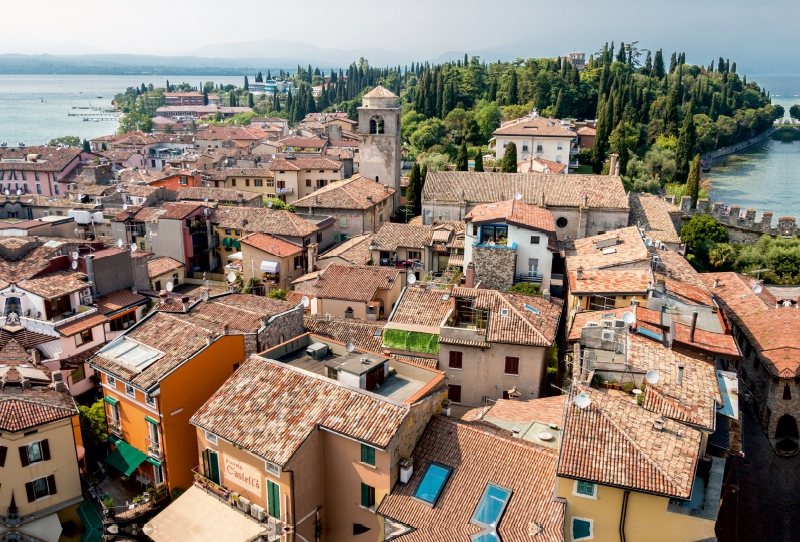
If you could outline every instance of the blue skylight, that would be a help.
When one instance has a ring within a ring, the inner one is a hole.
[[[434,506],[453,469],[442,465],[431,463],[428,467],[418,486],[414,496],[419,499]]]
[[[496,531],[490,531],[488,532],[483,532],[471,538],[472,542],[499,542],[500,538]]]
[[[537,315],[541,315],[541,312],[537,309],[527,304],[524,305],[525,309],[526,309],[532,312]]]
[[[480,502],[472,518],[472,523],[495,529],[511,495],[511,491],[491,484],[488,484],[486,489]],[[489,537],[485,540],[492,540]]]
[[[663,340],[663,336],[661,333],[657,333],[641,326],[637,326],[637,330],[639,334],[659,341]]]

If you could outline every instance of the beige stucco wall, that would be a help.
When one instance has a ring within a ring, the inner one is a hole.
[[[546,364],[546,348],[540,347],[494,343],[487,349],[445,344],[440,343],[439,360],[439,368],[452,376],[448,381],[448,385],[461,385],[461,404],[467,406],[484,406],[483,396],[493,399],[503,398],[503,391],[507,391],[515,387],[522,393],[521,399],[526,400],[540,397]],[[508,375],[504,373],[506,356],[519,357],[519,375]],[[462,351],[462,370],[449,368],[449,351]]]
[[[260,267],[263,260],[278,261],[280,265],[279,271],[280,279],[278,284],[265,284],[266,289],[278,289],[291,290],[291,282],[303,275],[303,256],[302,252],[286,257],[281,258],[273,255],[242,242],[241,246],[243,266],[242,273],[246,282],[254,276],[263,281]],[[294,262],[295,257],[300,257],[301,269],[295,269]]]
[[[667,511],[669,498],[638,492],[631,492],[628,499],[625,523],[625,538],[632,541],[645,540],[652,542],[684,542],[704,540],[715,537],[714,522]],[[597,486],[596,499],[587,497],[573,495],[575,483],[572,479],[556,477],[556,496],[567,500],[564,525],[564,540],[568,542],[573,540],[571,531],[572,517],[593,520],[593,541],[619,542],[620,538],[619,529],[624,490],[607,486]]]
[[[42,511],[45,515],[68,505],[70,501],[81,498],[79,470],[72,423],[72,419],[66,419],[36,427],[36,433],[26,436],[22,433],[13,433],[3,432],[0,436],[0,445],[8,448],[4,466],[0,468],[0,509],[6,514],[13,493],[21,517],[27,522],[30,515]],[[18,448],[27,444],[48,439],[51,459],[22,467]],[[51,475],[55,476],[56,494],[44,497],[30,503],[27,502],[25,483]]]
[[[320,307],[319,312],[323,314],[331,314],[332,316],[343,317],[348,307],[352,308],[353,312],[353,317],[359,319],[366,319],[366,304],[361,302],[347,301],[332,299],[317,299]]]

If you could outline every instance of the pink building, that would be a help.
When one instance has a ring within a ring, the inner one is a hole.
[[[0,187],[3,191],[8,190],[9,194],[16,194],[19,189],[24,193],[32,193],[50,196],[60,196],[65,190],[65,186],[59,186],[59,181],[63,181],[80,163],[89,161],[98,156],[88,153],[79,148],[33,146],[31,147],[0,148]]]

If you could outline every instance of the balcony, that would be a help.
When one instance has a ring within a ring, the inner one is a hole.
[[[576,146],[572,146],[570,149],[569,154],[572,155],[577,155],[580,153],[580,149]]]
[[[149,456],[160,461],[163,461],[164,457],[163,449],[160,441],[154,440],[146,436],[145,441],[146,449]]]
[[[719,511],[722,488],[725,461],[720,458],[707,456],[702,458],[698,466],[696,475],[693,482],[691,497],[689,501],[679,501],[672,498],[668,505],[667,512],[690,516],[715,522]]]
[[[197,254],[204,251],[208,248],[208,237],[206,233],[202,232],[203,233],[193,233],[191,237],[192,241],[193,254]]]
[[[293,187],[283,187],[285,188],[277,187],[279,188],[275,188],[276,195],[277,194],[292,194],[294,191]]]
[[[117,436],[122,437],[121,423],[118,419],[114,419],[111,415],[106,415],[109,432]]]
[[[483,248],[501,249],[510,250],[516,250],[517,246],[517,243],[513,243],[510,245],[499,244],[495,244],[490,242],[484,243],[479,243],[475,241],[472,246],[474,247]]]
[[[514,284],[521,283],[519,282],[530,283],[541,284],[543,280],[543,276],[541,273],[531,272],[523,273],[514,276]]]

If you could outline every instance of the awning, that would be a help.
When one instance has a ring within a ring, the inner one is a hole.
[[[14,533],[17,535],[22,535],[19,540],[28,540],[28,538],[42,542],[58,542],[62,531],[61,523],[56,512],[32,521],[24,523],[14,528],[10,528],[0,524],[0,538],[9,533]],[[10,535],[9,540],[17,540],[16,535]]]
[[[148,457],[146,461],[151,464],[155,466],[160,467],[163,465],[162,462],[157,460],[157,459],[150,457]]]
[[[254,520],[196,486],[192,485],[189,489],[145,525],[143,530],[154,542],[216,542],[220,540],[231,542],[245,542],[257,536],[266,530]]]
[[[227,256],[227,259],[230,261],[242,260],[242,252],[240,251],[241,252],[236,252]]]
[[[115,443],[116,449],[106,458],[105,463],[113,467],[126,476],[130,476],[136,469],[139,465],[147,459],[147,455],[133,446],[122,440],[119,440]]]
[[[451,233],[451,230],[447,229],[438,230],[434,231],[431,238],[431,242],[441,242],[445,243],[449,241]]]
[[[451,266],[464,267],[464,254],[451,254],[448,261],[448,265]]]
[[[279,262],[273,261],[265,260],[261,262],[260,269],[261,272],[276,274],[279,272],[280,266]]]
[[[76,453],[78,460],[82,459],[85,455],[85,449],[83,446],[79,445],[76,444]]]
[[[160,424],[158,423],[160,422],[148,416],[145,416],[144,419],[148,422],[152,424],[156,425]]]
[[[99,514],[89,501],[84,501],[77,510],[78,514],[84,525],[86,530],[80,542],[100,542],[103,538],[103,521]]]
[[[115,398],[111,396],[105,395],[103,398],[104,401],[112,405],[116,405],[119,401]]]
[[[223,239],[222,244],[223,247],[230,248],[232,245],[232,239],[227,237]]]

